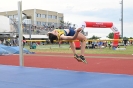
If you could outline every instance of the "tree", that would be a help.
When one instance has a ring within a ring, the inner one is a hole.
[[[64,21],[60,20],[60,24],[64,24]]]
[[[114,38],[114,33],[112,32],[113,33],[109,33],[108,36],[105,37],[112,39]]]
[[[64,23],[66,23],[66,26],[70,26],[71,24],[69,21]]]
[[[123,37],[123,40],[128,40],[128,37]]]
[[[133,37],[128,38],[131,39],[133,39]]]
[[[101,38],[94,35],[90,38],[88,39],[98,39]]]
[[[75,28],[76,24],[73,24],[73,28]]]
[[[64,25],[64,21],[60,20],[60,26],[63,27]]]

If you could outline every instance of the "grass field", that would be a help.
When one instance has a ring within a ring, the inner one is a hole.
[[[30,49],[29,46],[24,47],[32,52],[44,52],[59,53],[72,53],[71,49],[69,49],[69,45],[63,44],[65,45],[61,45],[60,49],[58,45],[47,45],[37,46],[37,48],[35,49]],[[131,54],[129,55],[133,54],[133,46],[128,46],[127,45],[126,50],[117,50],[109,49],[108,47],[103,49],[86,49],[85,52],[87,54]],[[77,50],[77,53],[80,53],[80,50]],[[119,47],[122,48],[124,48],[124,46]]]

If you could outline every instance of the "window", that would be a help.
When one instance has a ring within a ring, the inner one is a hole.
[[[41,25],[44,26],[46,25],[46,22],[41,22]]]
[[[52,19],[57,19],[57,16],[54,16],[53,14]]]
[[[48,15],[48,18],[52,18],[52,15]]]
[[[46,14],[41,14],[41,18],[46,18]]]
[[[63,20],[63,17],[59,17],[59,20]]]
[[[40,18],[41,16],[41,14],[36,14],[36,17]]]

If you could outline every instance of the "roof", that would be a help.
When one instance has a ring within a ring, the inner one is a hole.
[[[49,37],[46,35],[31,35],[31,38],[33,38],[37,39],[38,37],[38,39],[42,38],[47,39]],[[26,38],[30,38],[30,35],[22,35]]]

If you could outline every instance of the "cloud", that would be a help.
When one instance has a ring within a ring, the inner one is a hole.
[[[119,4],[121,0],[33,0],[35,1],[27,0],[22,0],[22,6],[23,10],[28,9],[41,9],[53,11],[56,11],[64,14],[64,17],[65,21],[68,21],[72,23],[78,24],[79,22],[86,21],[93,21],[97,22],[102,21],[100,22],[110,21],[114,23],[117,28],[121,31],[121,23],[119,20],[121,17],[121,5]],[[124,36],[130,37],[131,36],[133,37],[132,33],[133,33],[133,13],[133,4],[132,6],[133,0],[122,0],[125,2],[123,3],[124,9],[124,21],[123,26],[124,32]],[[2,0],[0,4],[0,11],[6,11],[13,10],[17,10],[18,8],[17,4],[18,0]],[[100,37],[105,36],[107,36],[108,33],[113,32],[109,29],[97,29],[93,28],[95,29],[86,29],[86,31],[88,31],[90,35],[95,34]]]

